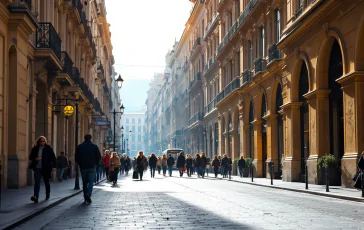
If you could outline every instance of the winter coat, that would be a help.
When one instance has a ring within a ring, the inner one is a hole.
[[[96,168],[96,164],[97,166],[101,160],[101,154],[97,145],[96,145],[90,141],[85,141],[76,147],[75,160],[82,170],[83,169],[91,169]]]
[[[238,167],[241,168],[245,168],[245,160],[243,159],[239,159],[238,163]]]
[[[228,167],[229,165],[229,159],[227,157],[223,157],[225,158],[222,158],[221,162],[221,166],[224,167]]]
[[[111,158],[110,159],[110,171],[113,172],[115,168],[117,168],[121,166],[120,159],[117,157],[113,157]]]
[[[182,168],[185,167],[185,158],[182,154],[181,156],[178,156],[177,161],[176,167],[178,168]]]
[[[173,166],[175,162],[173,157],[172,156],[168,158],[167,161],[167,165],[169,166]]]
[[[42,156],[41,161],[42,161],[41,166],[42,164],[42,169],[47,169],[51,170],[52,168],[56,168],[57,163],[55,154],[53,150],[49,145],[45,145],[42,152]],[[31,151],[31,153],[29,157],[29,159],[31,162],[29,166],[29,168],[35,170],[39,161],[35,160],[38,156],[39,148],[39,146],[34,146]]]
[[[187,168],[191,168],[193,163],[193,161],[190,157],[189,160],[187,157],[186,162],[186,166]]]
[[[67,168],[68,166],[68,159],[64,156],[58,156],[57,159],[57,168]]]
[[[196,157],[195,160],[195,165],[196,167],[200,167],[201,165],[201,157]]]
[[[164,167],[168,166],[167,165],[167,158],[162,158],[161,165]]]
[[[144,168],[142,169],[146,169],[148,164],[148,159],[143,155],[142,157],[140,156],[139,155],[136,159],[136,167],[139,169]]]
[[[151,157],[150,157],[149,161],[149,165],[151,168],[155,168],[157,163],[157,159],[158,161],[157,157],[153,156]]]
[[[220,166],[220,161],[218,159],[214,159],[212,163],[212,167],[217,168],[221,167]]]
[[[162,163],[161,159],[158,158],[157,163],[157,167],[161,167]]]
[[[201,162],[200,167],[204,167],[202,168],[206,167],[206,166],[208,162],[206,157],[202,157],[200,158]]]
[[[110,166],[110,160],[111,156],[109,155],[105,155],[107,156],[104,156],[102,160],[102,164],[103,164],[105,168],[109,168]]]

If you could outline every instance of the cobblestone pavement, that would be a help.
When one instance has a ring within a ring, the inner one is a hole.
[[[95,187],[92,205],[83,204],[82,196],[77,196],[22,225],[17,229],[230,229],[364,229],[364,224],[362,212],[364,204],[360,203],[269,188],[261,187],[215,179],[206,179],[171,177],[164,177],[158,175],[153,179],[147,176],[143,181],[133,181],[130,176],[126,178],[122,176],[118,187],[112,187],[108,182]]]

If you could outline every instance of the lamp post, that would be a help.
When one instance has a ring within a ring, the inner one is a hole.
[[[124,151],[124,147],[123,144],[124,140],[123,142],[124,135],[123,131],[124,133],[124,128],[122,125],[121,129],[122,139],[121,144],[122,150],[121,151],[123,155]]]
[[[78,143],[78,125],[79,121],[78,112],[79,94],[77,91],[75,94],[75,104],[76,108],[75,115],[75,126],[76,124],[75,131],[75,150],[77,149]],[[80,188],[79,181],[79,168],[77,163],[75,160],[75,168],[76,172],[75,185],[74,189],[77,190],[81,189]]]
[[[129,140],[131,138],[132,130],[130,130],[129,133]],[[127,151],[128,151],[127,155],[131,154],[130,153],[129,148],[127,146]],[[132,138],[131,141],[133,141]]]
[[[207,137],[206,139],[207,131],[205,126],[203,133],[204,137],[204,150],[207,155]]]
[[[116,112],[115,107],[114,110],[112,113],[113,113],[114,128],[113,143],[113,147],[114,153],[116,148],[115,146],[116,132],[116,114],[121,114],[121,116],[124,112],[124,107],[122,104],[120,107],[120,112]],[[120,78],[120,75],[119,76]]]
[[[129,156],[128,145],[128,137],[126,140],[126,152],[127,156]]]

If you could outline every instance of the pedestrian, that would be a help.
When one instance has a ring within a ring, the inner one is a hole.
[[[132,162],[132,166],[134,170],[136,167],[136,157],[134,157]]]
[[[63,178],[65,180],[69,179],[68,178],[68,172],[70,165],[69,164],[69,160],[68,155],[69,154],[65,153],[66,160],[67,162],[67,167],[64,169]]]
[[[191,159],[191,155],[187,155],[186,164],[186,168],[188,177],[191,177],[191,170],[193,162],[192,157]]]
[[[129,156],[127,156],[124,162],[125,173],[127,176],[130,169],[131,165],[131,158],[130,160]]]
[[[215,176],[216,179],[217,177],[220,166],[220,161],[219,161],[217,156],[215,156],[213,162],[212,161],[212,166],[214,170]]]
[[[158,156],[157,165],[158,173],[160,176],[161,169],[162,161],[160,156]]]
[[[228,157],[228,167],[229,179],[231,179],[232,169],[232,163],[233,165],[232,158],[230,157]]]
[[[238,162],[238,165],[240,177],[243,177],[243,175],[245,167],[245,160],[243,156],[242,154]]]
[[[57,177],[59,182],[61,182],[63,178],[63,173],[64,175],[65,170],[68,166],[68,161],[66,157],[65,158],[65,153],[63,151],[59,154],[61,155],[57,157]]]
[[[169,154],[169,156],[167,160],[167,164],[170,178],[172,176],[172,172],[173,166],[175,163],[175,161],[171,154]]]
[[[99,163],[101,159],[101,154],[99,150],[98,146],[92,143],[92,138],[91,134],[86,134],[84,137],[84,142],[77,146],[75,156],[75,162],[79,165],[81,173],[85,203],[88,204],[92,203],[91,197],[92,193],[95,176],[96,167]]]
[[[357,169],[358,171],[355,177],[358,177],[355,179],[355,183],[354,186],[357,190],[361,190],[361,174],[364,173],[364,151],[363,151],[357,165]]]
[[[224,158],[222,158],[221,163],[221,170],[223,177],[223,178],[227,178],[228,173],[229,169],[229,160],[226,153],[225,155],[224,153]]]
[[[120,170],[120,175],[124,174],[124,169],[125,171],[124,164],[124,159],[125,161],[124,156],[121,156],[120,159],[120,168],[119,172]]]
[[[110,161],[111,155],[110,157],[110,152],[111,151],[107,150],[105,151],[105,155],[103,159],[102,160],[103,165],[105,170],[107,180],[110,181],[109,174]]]
[[[163,176],[166,176],[167,166],[167,158],[165,154],[163,154],[162,158],[162,162]]]
[[[157,158],[154,153],[152,153],[149,159],[149,164],[151,176],[151,178],[154,178],[155,174],[155,172],[157,164],[158,159]]]
[[[204,152],[202,152],[201,155],[200,160],[201,158],[200,171],[201,169],[200,174],[202,177],[203,179],[205,174],[207,163],[208,165],[208,162]]]
[[[197,153],[195,156],[195,164],[197,176],[200,177],[201,173],[201,158],[199,154]]]
[[[56,157],[54,152],[50,145],[47,144],[47,139],[43,136],[39,136],[35,142],[30,154],[29,159],[30,160],[29,169],[32,169],[34,172],[34,181],[35,179],[34,188],[34,193],[31,199],[34,203],[38,203],[41,179],[42,177],[45,185],[46,193],[46,200],[49,200],[50,196],[50,185],[49,180],[51,176],[52,169],[56,172]]]
[[[117,183],[118,176],[120,167],[121,165],[121,161],[117,155],[117,152],[113,152],[112,154],[112,158],[110,160],[110,172],[112,173],[111,178],[112,183],[113,181],[113,185],[114,187]]]
[[[183,173],[185,169],[185,158],[184,153],[182,150],[179,154],[178,159],[177,157],[177,162],[176,167],[178,168],[180,175],[181,178],[183,175]]]
[[[99,182],[101,179],[103,170],[102,161],[100,160],[97,165],[96,168],[96,173],[95,182]]]
[[[139,176],[140,180],[142,180],[143,174],[144,169],[147,168],[148,161],[146,157],[143,155],[143,151],[139,151],[138,156],[136,159],[135,164],[135,166],[138,172],[140,177]]]

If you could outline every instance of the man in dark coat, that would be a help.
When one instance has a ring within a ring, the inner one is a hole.
[[[169,154],[169,156],[167,160],[167,164],[170,177],[172,176],[172,170],[173,166],[175,163],[175,161],[171,154]]]
[[[244,177],[243,176],[245,165],[245,161],[243,156],[242,155],[238,162],[239,174],[240,172],[240,177]]]
[[[101,161],[101,154],[99,150],[98,146],[91,142],[92,137],[90,134],[86,134],[84,138],[86,140],[82,144],[78,145],[76,149],[75,160],[80,167],[83,184],[83,190],[85,202],[89,205],[92,201],[90,197],[91,197],[93,188],[93,184],[95,179],[96,167]]]
[[[35,182],[34,187],[34,195],[30,198],[34,203],[38,203],[41,178],[43,177],[44,182],[46,190],[46,200],[50,199],[50,185],[49,180],[51,177],[52,167],[54,172],[56,169],[56,157],[54,152],[52,148],[48,145],[44,136],[40,136],[37,140],[34,146],[31,151],[29,158],[30,162],[29,168],[34,171],[34,178]]]
[[[184,176],[183,175],[185,164],[185,157],[183,152],[180,152],[179,157],[178,155],[176,167],[179,169],[180,177]]]

